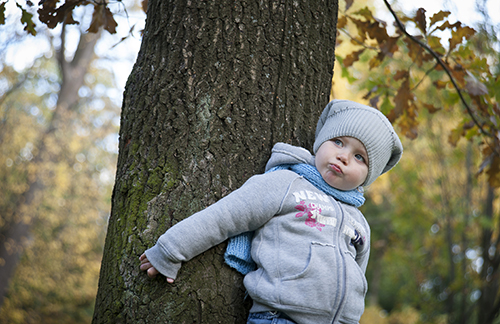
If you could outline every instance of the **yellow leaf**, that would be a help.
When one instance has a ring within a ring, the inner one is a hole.
[[[451,145],[455,147],[460,139],[460,138],[464,136],[464,131],[462,126],[460,126],[450,132],[448,139],[448,141]]]
[[[434,85],[438,90],[441,89],[445,88],[448,84],[448,82],[444,81],[438,80],[433,82]]]
[[[341,29],[344,28],[347,24],[347,17],[345,16],[343,16],[339,18],[337,24],[337,29]]]
[[[431,36],[427,37],[427,42],[428,44],[431,48],[432,49],[439,54],[443,55],[447,52],[446,51],[442,45],[441,42],[441,38],[434,36]]]
[[[430,25],[429,27],[433,26],[436,23],[443,20],[443,19],[447,17],[452,13],[448,11],[441,11],[433,15],[430,19]]]
[[[363,17],[368,21],[372,20],[373,19],[373,15],[371,11],[368,7],[364,7],[353,14],[359,15]]]
[[[465,26],[461,26],[461,23],[457,23],[460,25],[455,24],[456,29],[452,30],[452,36],[449,40],[450,48],[450,50],[453,50],[457,45],[462,43],[464,37],[467,41],[471,37],[476,33],[475,30],[469,27]]]

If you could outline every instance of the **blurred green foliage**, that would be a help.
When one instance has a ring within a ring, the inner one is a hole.
[[[113,78],[109,71],[97,68],[93,64],[85,79],[85,84],[79,91],[79,102],[60,119],[55,130],[46,136],[46,148],[43,153],[50,157],[41,162],[37,158],[40,146],[39,140],[51,125],[61,81],[57,64],[51,55],[53,51],[37,59],[32,67],[19,73],[4,62],[0,79],[0,193],[0,229],[8,227],[9,223],[16,222],[20,214],[31,227],[30,235],[18,246],[11,240],[1,240],[6,244],[11,244],[11,249],[22,252],[20,261],[11,280],[10,287],[0,312],[1,323],[89,323],[92,317],[111,196],[117,153],[117,133],[119,121],[119,107],[106,95],[106,89],[113,87]],[[44,187],[35,203],[28,207],[23,204],[23,195],[34,182],[34,177],[41,179]]]

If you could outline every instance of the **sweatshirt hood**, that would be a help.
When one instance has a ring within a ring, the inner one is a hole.
[[[274,145],[271,156],[266,165],[265,172],[276,166],[284,164],[298,164],[302,163],[309,164],[315,166],[315,158],[309,151],[304,148],[295,146],[288,144],[279,142]]]

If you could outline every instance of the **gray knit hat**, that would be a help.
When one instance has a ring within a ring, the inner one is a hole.
[[[403,150],[401,142],[388,119],[378,110],[374,108],[347,100],[332,100],[325,108],[318,121],[315,138],[314,149],[315,155],[322,143],[333,138],[343,136],[354,137],[363,143],[367,151],[369,163],[366,181],[361,185],[366,186],[372,183],[379,176],[388,171],[397,164],[401,157]]]

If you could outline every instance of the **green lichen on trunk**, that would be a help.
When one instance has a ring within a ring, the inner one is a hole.
[[[328,98],[332,75],[336,27],[337,0],[275,1],[270,2],[150,0],[142,47],[126,87],[121,121],[118,166],[93,323],[244,323],[250,303],[244,300],[243,277],[223,263],[224,243],[183,264],[175,284],[169,286],[162,275],[152,280],[139,270],[139,256],[156,242],[157,238],[174,224],[215,202],[237,188],[253,174],[262,172],[274,142],[282,141],[311,148],[316,121]]]

